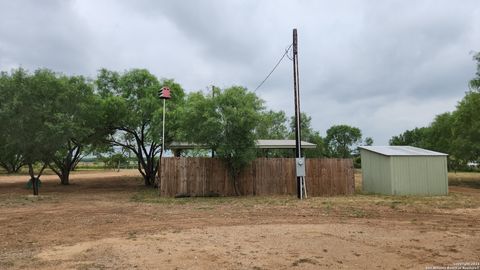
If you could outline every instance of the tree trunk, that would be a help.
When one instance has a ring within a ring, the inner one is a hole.
[[[233,182],[235,194],[236,196],[240,196],[240,191],[238,183],[238,177],[233,177]]]
[[[69,185],[69,173],[71,172],[67,171],[63,171],[61,177],[60,175],[61,184],[64,185]]]
[[[31,178],[32,181],[33,195],[36,196],[39,194],[39,186],[38,188],[39,182],[39,178],[35,177]]]
[[[144,180],[144,182],[145,186],[150,186],[150,184],[149,180],[145,175]]]
[[[69,180],[70,172],[73,171],[80,161],[81,157],[82,146],[71,141],[68,145],[68,151],[66,155],[62,157],[58,157],[53,159],[53,163],[49,164],[50,169],[56,173],[59,178],[62,185],[69,185]]]
[[[147,186],[154,186],[155,182],[155,173],[152,167],[153,167],[150,163],[149,166],[148,165],[146,169],[145,167],[145,180],[147,184],[148,182]]]
[[[25,165],[25,163],[23,159],[23,157],[19,156],[17,156],[15,161],[14,161],[12,165],[13,173],[18,173],[21,168]]]
[[[113,139],[109,141],[113,144],[120,146],[131,151],[136,155],[137,159],[138,165],[137,169],[140,173],[144,179],[145,186],[155,186],[156,174],[158,167],[155,156],[160,153],[161,158],[161,153],[159,150],[160,145],[155,143],[148,144],[144,139],[148,137],[145,129],[149,122],[145,122],[140,128],[136,130],[132,130],[127,128],[121,127],[117,128],[117,129],[125,132],[132,135],[136,141],[134,143],[126,142],[125,143]]]
[[[6,170],[7,174],[18,173],[20,169],[24,164],[20,162],[14,163],[16,162],[10,162],[6,163],[2,163],[1,166],[2,167]]]
[[[37,196],[39,193],[39,178],[45,167],[45,166],[41,169],[38,176],[36,178],[34,171],[33,164],[31,163],[28,164],[29,169],[29,173],[31,178],[33,193],[34,196]]]
[[[156,176],[158,165],[156,160],[154,156],[147,156],[145,157],[137,156],[142,162],[138,161],[138,169],[141,173],[144,179],[145,186],[150,186],[155,187],[156,183]]]
[[[69,164],[63,164],[59,161],[55,161],[56,165],[57,166],[50,164],[49,167],[59,178],[62,185],[69,185],[69,179],[70,171],[67,166]]]
[[[18,165],[18,166],[13,168],[13,172],[11,173],[18,173],[23,165],[22,163],[22,165]]]
[[[235,192],[235,196],[240,196],[240,191],[239,187],[238,180],[239,173],[235,172],[232,168],[229,168],[230,174],[230,176],[233,182],[234,192]]]
[[[11,174],[19,172],[15,170],[16,169],[9,166],[7,166],[3,168],[7,171],[7,174]]]

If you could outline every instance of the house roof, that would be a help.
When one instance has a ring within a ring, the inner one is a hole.
[[[261,149],[295,149],[296,145],[294,140],[257,140],[256,144],[256,148]],[[204,145],[194,144],[196,143],[178,142],[172,142],[168,147],[173,150],[176,149],[207,149],[208,147]],[[303,149],[312,149],[316,148],[316,144],[311,143],[303,141],[302,140],[301,145]]]
[[[359,148],[387,156],[448,156],[448,154],[433,151],[415,147],[411,146],[360,146]]]

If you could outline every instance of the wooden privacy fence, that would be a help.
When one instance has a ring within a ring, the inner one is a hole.
[[[233,182],[223,161],[215,158],[162,158],[159,171],[160,181],[160,196],[230,196],[235,195]],[[238,185],[241,195],[296,195],[295,158],[258,158],[242,171],[238,179]],[[352,159],[306,159],[306,181],[308,196],[327,196],[352,194],[354,190],[354,172]]]

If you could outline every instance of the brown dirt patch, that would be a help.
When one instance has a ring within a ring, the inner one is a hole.
[[[42,177],[43,184],[38,198],[29,195],[32,191],[24,189],[27,176],[0,176],[0,269],[185,269],[412,269],[423,269],[427,266],[444,266],[462,262],[480,262],[480,197],[477,189],[462,187],[451,188],[448,197],[397,197],[361,195],[346,197],[312,198],[302,202],[290,197],[194,198],[177,199],[157,198],[155,191],[143,187],[141,178],[133,169],[119,172],[75,172],[70,186],[60,186],[55,176]]]

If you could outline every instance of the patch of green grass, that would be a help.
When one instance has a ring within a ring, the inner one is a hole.
[[[349,216],[359,218],[361,218],[369,216],[367,212],[365,210],[357,208],[350,207],[349,209],[348,207],[349,215]]]
[[[328,201],[323,201],[322,204],[324,205],[324,209],[327,214],[329,214],[332,210],[333,207],[332,202]]]

